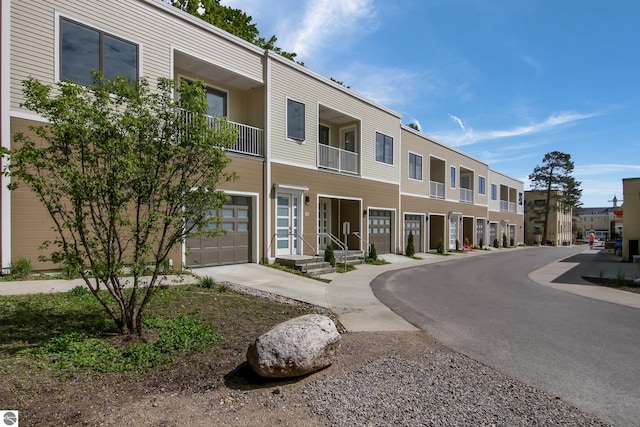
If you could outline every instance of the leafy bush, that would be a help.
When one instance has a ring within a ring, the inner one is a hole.
[[[371,248],[368,257],[368,259],[371,259],[372,261],[376,261],[378,258],[376,249],[374,244],[371,244]]]
[[[456,252],[460,250],[459,247],[460,243],[459,240],[456,240],[455,243],[455,248]]]
[[[510,238],[510,246],[513,247],[515,246],[515,243],[514,238]]]
[[[506,234],[503,233],[502,240],[502,245],[503,247],[507,247],[507,239]]]
[[[331,266],[335,266],[335,257],[333,248],[332,244],[329,244],[326,248],[324,254],[324,261],[330,263]]]
[[[10,269],[11,275],[16,278],[23,278],[31,274],[33,270],[33,266],[30,260],[23,257],[21,257],[11,264]]]
[[[499,248],[499,242],[497,238],[495,238],[493,242],[494,249],[495,248]]]
[[[484,248],[484,242],[483,238],[480,238],[479,242],[479,246],[480,248]]]
[[[408,237],[408,241],[406,250],[405,254],[409,257],[413,257],[415,255],[414,238],[414,237],[411,231],[410,232]]]
[[[437,249],[437,253],[440,254],[444,254],[444,243],[442,239],[441,238],[438,242]]]
[[[202,288],[208,289],[212,289],[215,285],[216,283],[213,278],[209,276],[204,276],[206,277],[201,277],[198,281],[198,286]]]
[[[79,297],[86,295],[90,293],[89,288],[88,290],[86,286],[78,285],[71,289],[69,292],[72,296]]]

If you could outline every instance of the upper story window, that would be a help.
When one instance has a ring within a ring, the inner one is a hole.
[[[327,126],[321,124],[319,125],[318,134],[318,142],[321,144],[326,145],[330,145],[330,128]]]
[[[486,193],[486,181],[485,177],[481,176],[479,176],[478,179],[478,193],[482,195],[485,195]]]
[[[305,104],[289,99],[287,99],[287,138],[297,141],[305,141]]]
[[[491,184],[491,200],[497,200],[497,185],[495,184]]]
[[[384,134],[376,132],[376,161],[385,163],[393,165],[393,138]]]
[[[452,166],[450,168],[450,186],[451,188],[455,188],[456,186],[456,167]]]
[[[409,178],[418,180],[422,181],[422,156],[413,153],[409,153]]]
[[[521,207],[523,204],[523,194],[524,193],[520,192],[518,194],[518,203]]]
[[[137,81],[138,77],[139,50],[138,45],[106,33],[66,19],[61,17],[60,22],[60,80],[68,80],[85,85],[90,85],[94,84],[93,75],[93,70],[101,71],[105,79],[110,80],[118,76],[122,76],[133,81]]]
[[[207,86],[206,89],[206,94],[207,106],[206,115],[210,116],[219,117],[227,117],[227,93],[223,91]],[[192,83],[190,80],[184,78],[181,79],[187,82]]]

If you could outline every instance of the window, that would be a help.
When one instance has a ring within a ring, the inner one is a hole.
[[[320,144],[326,145],[330,145],[330,128],[321,124],[320,123],[319,128],[318,139]]]
[[[450,186],[451,188],[455,188],[456,186],[456,168],[452,166],[450,168]]]
[[[409,153],[409,178],[418,180],[422,180],[422,156],[411,153]]]
[[[524,193],[520,192],[518,194],[518,203],[521,207],[523,204],[523,194]]]
[[[491,200],[497,200],[497,185],[495,184],[491,184]]]
[[[206,86],[206,94],[207,106],[206,115],[217,117],[227,117],[227,93],[223,91]],[[192,81],[183,78],[182,80],[187,81],[185,82],[193,83]]]
[[[299,141],[305,141],[305,105],[299,102],[288,99],[287,102],[287,138]]]
[[[482,195],[485,195],[486,193],[486,181],[485,177],[481,176],[479,176],[478,179],[478,193]]]
[[[138,78],[138,46],[134,44],[111,35],[74,22],[66,19],[60,19],[60,80],[68,80],[85,85],[93,85],[93,70],[101,71],[105,79],[110,80],[120,75],[135,82]]]
[[[385,163],[389,164],[393,164],[393,138],[389,136],[376,132],[376,161]]]

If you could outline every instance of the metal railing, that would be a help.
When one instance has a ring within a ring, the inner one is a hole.
[[[468,203],[472,204],[473,202],[473,190],[465,188],[460,188],[460,202],[464,203]]]
[[[366,239],[365,239],[359,234],[361,233],[356,231],[356,232],[351,233],[354,235],[365,245],[366,249],[365,258],[367,257],[371,250],[371,246]]]
[[[227,123],[237,130],[238,138],[234,145],[226,148],[227,151],[258,157],[264,157],[264,132],[262,129],[227,120]],[[218,128],[220,125],[220,120],[218,117],[210,116],[205,116],[208,127]],[[180,109],[180,111],[188,122],[193,113],[184,109]]]
[[[434,181],[430,181],[430,194],[429,192],[430,197],[439,198],[439,199],[443,199],[445,198],[445,194],[444,183]]]
[[[517,212],[516,203],[514,202],[509,202],[505,200],[501,200],[500,203],[500,211],[503,212],[508,212],[515,213]]]
[[[318,233],[318,236],[323,236],[328,237],[331,242],[335,244],[336,244],[343,253],[344,261],[343,259],[343,264],[346,264],[348,248],[348,246],[342,242],[334,235],[330,233]]]
[[[359,173],[358,162],[358,153],[353,152],[338,148],[322,144],[318,144],[318,166],[324,168],[346,173],[357,174]]]
[[[311,249],[311,252],[314,259],[317,258],[317,255],[314,247],[302,237],[302,236],[295,233],[287,233],[287,237],[295,237],[300,241],[304,243],[307,247]],[[277,237],[283,237],[284,235],[276,233],[274,233],[267,248],[267,258],[271,252],[271,250],[274,240]]]

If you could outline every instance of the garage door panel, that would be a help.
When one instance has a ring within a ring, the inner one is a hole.
[[[231,202],[223,207],[220,211],[210,213],[214,215],[220,215],[222,219],[221,223],[216,226],[227,232],[217,237],[194,237],[187,239],[187,246],[189,250],[186,261],[188,266],[195,267],[249,262],[251,250],[251,230],[250,199],[246,197],[232,197]]]
[[[377,253],[391,253],[391,232],[392,228],[391,219],[391,211],[377,210],[369,210],[369,243],[375,245]]]

